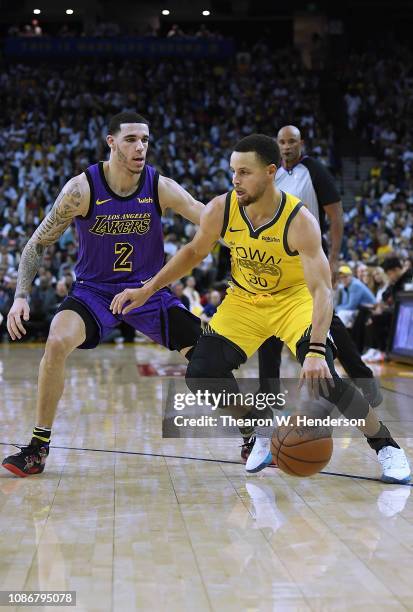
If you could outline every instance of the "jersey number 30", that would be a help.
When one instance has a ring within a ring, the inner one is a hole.
[[[113,270],[117,272],[128,272],[132,271],[132,261],[128,258],[130,258],[133,252],[134,248],[130,243],[125,242],[115,243],[115,254],[120,256],[115,260]]]

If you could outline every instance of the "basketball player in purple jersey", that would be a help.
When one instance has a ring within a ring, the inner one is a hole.
[[[145,305],[125,316],[112,314],[110,305],[115,295],[130,286],[142,286],[161,269],[164,259],[163,237],[161,217],[167,208],[198,224],[203,206],[174,181],[162,176],[145,162],[149,140],[149,123],[137,113],[122,112],[111,119],[107,141],[111,150],[109,161],[92,165],[83,173],[69,180],[58,197],[53,207],[26,245],[21,256],[15,300],[8,315],[7,326],[12,340],[19,339],[26,333],[23,322],[29,319],[28,297],[46,247],[54,243],[74,220],[79,240],[79,252],[75,269],[76,279],[72,292],[64,301],[52,322],[39,372],[36,421],[31,442],[18,453],[5,458],[2,465],[17,476],[23,477],[42,472],[48,455],[52,424],[64,387],[64,371],[66,359],[76,348],[93,349],[115,326],[124,321],[163,346],[186,355],[196,343],[201,331],[199,319],[190,313],[168,289],[161,289]]]

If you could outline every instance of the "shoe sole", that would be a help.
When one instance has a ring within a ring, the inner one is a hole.
[[[381,476],[381,481],[390,484],[408,484],[411,480],[411,475],[408,476],[403,479],[397,479],[393,477],[389,477],[384,475]]]
[[[271,464],[272,460],[273,460],[272,453],[269,453],[264,461],[255,468],[253,469],[246,469],[247,473],[256,473],[262,470],[266,467]]]
[[[2,467],[3,467],[15,475],[19,477],[24,478],[31,475],[41,474],[43,470],[38,470],[34,472],[24,472],[18,468],[18,467],[13,464],[2,463]]]
[[[272,465],[276,467],[277,467],[277,464],[273,456],[271,463],[269,464]],[[243,462],[244,466],[247,462],[248,457],[246,458],[245,458],[241,456],[241,461]]]

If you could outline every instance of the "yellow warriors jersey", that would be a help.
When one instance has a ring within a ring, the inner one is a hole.
[[[231,250],[231,266],[232,280],[235,285],[250,293],[259,294],[274,294],[289,288],[305,286],[303,267],[297,251],[293,252],[289,249],[287,241],[288,228],[303,204],[297,197],[281,191],[281,202],[273,218],[265,224],[255,229],[248,217],[248,207],[239,206],[237,200],[236,193],[233,189],[226,196],[224,219],[223,227],[221,235],[224,241]]]

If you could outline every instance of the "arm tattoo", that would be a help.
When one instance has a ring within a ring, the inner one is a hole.
[[[22,254],[18,272],[18,278],[16,287],[15,298],[26,298],[30,292],[32,282],[39,268],[43,255],[45,249],[44,246],[39,243],[35,243],[30,240],[24,249]]]
[[[15,298],[26,298],[30,291],[31,285],[38,270],[46,247],[54,243],[62,234],[71,223],[74,217],[79,214],[82,203],[82,187],[78,178],[74,178],[69,181],[63,189],[52,208],[48,214],[34,233],[23,250],[19,267]]]

